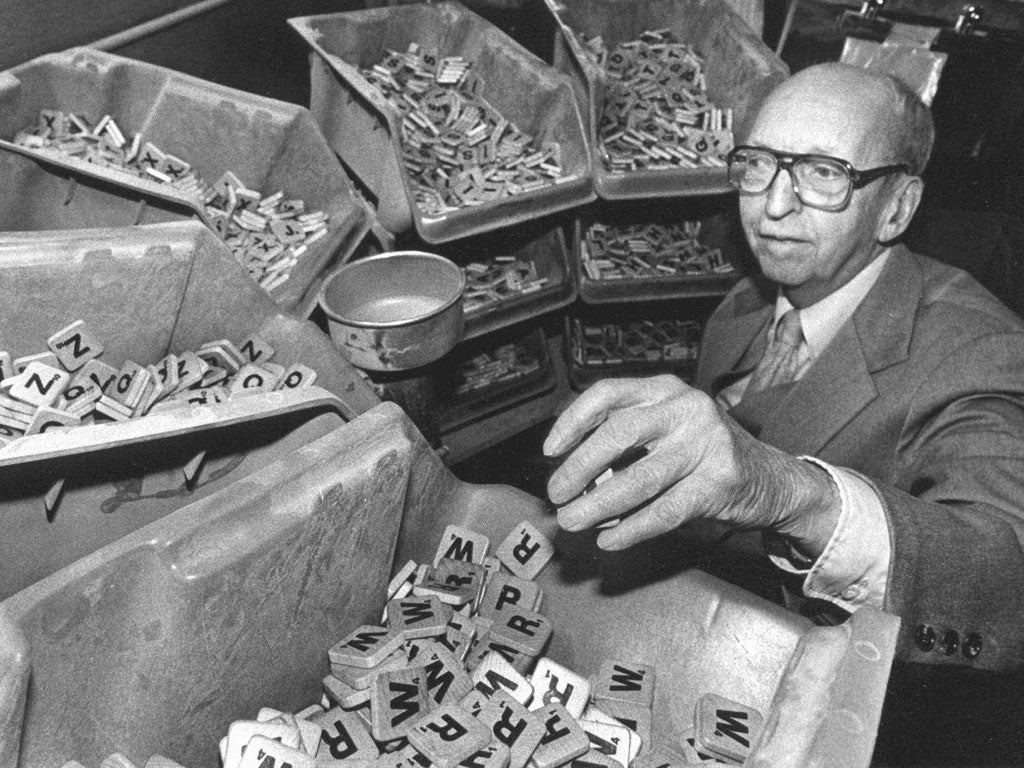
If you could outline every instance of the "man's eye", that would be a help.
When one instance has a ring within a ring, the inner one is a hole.
[[[748,155],[745,160],[747,168],[754,172],[762,172],[770,169],[773,165],[773,161],[770,156],[754,155]]]
[[[805,171],[811,178],[825,182],[833,182],[841,180],[845,177],[845,173],[842,168],[832,163],[810,161],[805,166]]]

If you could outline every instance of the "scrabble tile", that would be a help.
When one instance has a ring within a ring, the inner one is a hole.
[[[593,680],[593,698],[599,705],[605,700],[613,700],[642,705],[648,708],[653,707],[656,672],[652,666],[631,662],[626,662],[607,658],[602,664],[600,670]]]
[[[100,768],[136,768],[135,764],[122,754],[118,753],[113,753],[105,758],[100,764]]]
[[[463,768],[508,768],[510,760],[510,749],[498,740],[492,740],[488,745],[458,764]]]
[[[230,392],[233,397],[243,394],[253,394],[272,391],[277,382],[275,377],[269,372],[251,363],[242,367],[236,374],[230,387]]]
[[[536,582],[509,574],[501,573],[492,573],[487,582],[482,594],[478,608],[479,615],[492,618],[499,612],[511,607],[536,610],[535,606],[541,595],[541,588]]]
[[[631,763],[630,768],[676,768],[682,764],[688,764],[691,762],[681,755],[672,750],[661,747],[641,754]]]
[[[630,729],[635,735],[639,742],[634,749],[631,744],[631,753],[645,754],[649,751],[652,743],[653,729],[653,713],[651,708],[640,704],[611,700],[606,700],[600,704],[609,717]],[[589,708],[584,713],[583,718],[587,719]]]
[[[244,363],[241,362],[240,358],[230,352],[220,343],[204,344],[200,349],[196,351],[196,355],[212,367],[217,367],[223,369],[229,374],[234,374],[238,372]]]
[[[376,678],[371,689],[372,725],[372,734],[377,741],[389,740],[406,736],[408,730],[428,709],[425,673],[421,665],[383,673]]]
[[[177,356],[173,354],[169,354],[158,362],[156,366],[160,382],[164,385],[166,395],[173,393],[178,389],[179,382],[178,367],[178,360]]]
[[[76,376],[70,382],[56,402],[56,407],[66,411],[77,413],[83,409],[91,409],[91,405],[102,397],[102,390],[95,382],[88,378],[83,380]]]
[[[427,694],[430,701],[437,705],[460,702],[472,689],[473,682],[456,657],[435,642],[432,647],[428,647],[423,653],[420,662],[424,668]]]
[[[285,712],[268,707],[261,707],[255,718],[257,722],[265,722],[277,719],[286,714]]]
[[[458,703],[464,708],[468,710],[473,716],[478,717],[489,698],[488,694],[475,687]]]
[[[24,428],[15,426],[5,423],[6,417],[0,415],[0,439],[4,440],[4,445],[22,436],[24,432]]]
[[[495,739],[509,747],[510,753],[509,768],[524,768],[545,733],[544,725],[537,717],[502,689],[492,694],[477,717],[491,730]]]
[[[481,563],[487,554],[490,543],[488,537],[463,527],[452,525],[448,525],[443,534],[433,562],[435,568],[443,558],[448,558],[477,563]]]
[[[131,417],[132,413],[131,409],[127,409],[121,404],[109,397],[105,395],[95,402],[94,411],[115,421],[123,421],[127,420]]]
[[[574,718],[579,718],[584,710],[589,700],[591,689],[589,681],[582,676],[558,664],[547,657],[543,657],[538,661],[531,678],[535,693],[531,708],[538,709],[554,701],[562,703]]]
[[[24,371],[11,379],[4,380],[12,383],[6,395],[11,399],[37,407],[51,406],[59,397],[70,380],[69,374],[59,369],[48,366],[38,362],[31,362]]]
[[[264,722],[241,720],[232,723],[228,729],[223,764],[223,768],[238,768],[242,759],[243,752],[251,739],[260,736],[273,740],[277,740],[285,746],[297,749],[300,741],[300,733],[296,727],[277,722]]]
[[[99,360],[89,360],[78,372],[72,380],[73,384],[83,384],[90,381],[100,388],[105,395],[110,389],[117,377],[118,371],[117,369]]]
[[[499,655],[521,674],[525,674],[533,663],[535,658],[510,645],[492,637],[489,630],[479,634],[467,656],[465,663],[468,669],[475,670],[483,661],[487,655],[493,653]]]
[[[247,745],[238,764],[238,768],[315,768],[316,762],[313,757],[296,747],[287,746],[281,742],[265,736],[257,735],[252,738]]]
[[[474,685],[488,696],[492,695],[496,690],[503,690],[521,704],[528,704],[534,696],[534,686],[503,657],[497,653],[489,652],[473,672],[472,679]]]
[[[411,727],[408,734],[410,744],[427,758],[437,768],[453,768],[489,744],[492,739],[490,730],[482,721],[475,718],[455,703],[443,705]]]
[[[178,392],[188,389],[194,385],[199,383],[210,366],[191,351],[186,351],[177,357],[177,370],[178,384],[174,391]]]
[[[47,340],[47,345],[56,356],[60,364],[68,371],[77,371],[90,360],[102,355],[103,347],[99,340],[87,328],[83,320],[78,320],[53,334]]]
[[[308,720],[299,718],[295,715],[289,714],[289,718],[295,723],[300,733],[300,744],[303,751],[312,756],[315,756],[319,748],[322,732],[322,728]]]
[[[631,730],[620,724],[610,724],[581,720],[580,725],[588,736],[591,748],[613,759],[623,767],[627,768],[632,758],[631,754]],[[639,752],[639,740],[637,740],[636,751]]]
[[[135,408],[140,400],[150,375],[148,370],[133,361],[129,360],[123,364],[116,377],[112,390],[105,394],[109,397],[131,410]]]
[[[401,634],[388,628],[364,624],[356,629],[329,649],[328,656],[332,664],[341,664],[369,669],[378,665],[386,658],[398,650],[403,640]]]
[[[473,591],[475,600],[478,593],[482,591],[487,578],[488,572],[481,564],[447,558],[443,558],[436,567],[434,579],[449,586],[456,586]]]
[[[5,409],[0,409],[0,424],[10,430],[17,431],[19,434],[24,433],[32,422],[34,416],[27,416],[23,414]]]
[[[763,724],[763,717],[758,710],[718,695],[709,693],[702,696],[696,703],[694,725],[696,742],[699,748],[717,758],[732,761],[743,762],[749,754],[751,744],[758,736]]]
[[[77,426],[81,423],[81,419],[58,409],[47,407],[41,407],[36,413],[25,431],[25,436],[37,434],[52,430]]]
[[[322,684],[326,697],[332,702],[343,709],[350,710],[357,708],[370,700],[371,688],[361,690],[353,688],[332,675],[328,675],[323,679]]]
[[[376,761],[367,765],[366,768],[431,768],[430,760],[409,744],[405,738],[397,741],[395,750],[382,750],[382,756]],[[336,768],[353,768],[350,764],[351,760],[339,765]],[[330,767],[318,762],[318,768],[332,768]]]
[[[311,386],[315,384],[318,375],[316,371],[300,363],[295,363],[284,369],[279,376],[274,390],[288,390]],[[264,366],[269,368],[272,364],[265,363]]]
[[[505,643],[530,656],[535,657],[541,654],[552,634],[553,629],[551,621],[545,615],[526,609],[513,607],[509,607],[496,614],[490,632],[492,640]]]
[[[583,755],[574,759],[568,764],[569,768],[621,768],[620,764],[610,757],[592,749]]]
[[[555,768],[587,753],[590,748],[590,742],[587,735],[577,721],[571,717],[563,705],[557,702],[553,702],[533,712],[545,728],[541,741],[531,757],[530,764],[533,768]]]
[[[444,633],[436,638],[435,641],[451,654],[461,665],[464,661],[472,645],[473,640],[473,636],[449,626]]]
[[[396,572],[389,583],[387,594],[389,600],[393,598],[395,594],[401,585],[410,581],[417,567],[417,563],[410,559],[403,567]]]
[[[402,636],[404,640],[408,640],[441,634],[444,630],[451,616],[451,609],[440,602],[435,595],[425,597],[410,597],[389,601],[387,605],[389,627]]]
[[[482,562],[483,567],[490,573],[499,573],[505,571],[504,567],[499,559],[492,555],[487,555]]]
[[[324,707],[319,704],[313,704],[295,713],[296,718],[300,720],[305,719],[310,719],[316,716],[323,714],[327,711]]]
[[[369,688],[376,676],[383,672],[408,666],[410,661],[400,649],[384,659],[376,666],[369,668],[340,664],[332,662],[330,666],[332,675],[353,688],[360,690]]]
[[[245,339],[238,348],[242,358],[246,362],[258,365],[272,358],[274,354],[274,349],[263,339],[255,335],[251,335]]]
[[[144,768],[183,768],[185,767],[170,758],[157,754],[153,754],[144,765]]]
[[[62,367],[60,362],[56,355],[48,351],[24,356],[17,358],[13,361],[14,370],[16,375],[24,372],[29,365],[33,363],[39,363],[48,367],[61,369]]]
[[[336,707],[328,711],[313,716],[310,721],[322,729],[318,748],[315,754],[318,759],[325,758],[336,760],[366,759],[373,760],[379,757],[380,751],[360,717],[352,712]]]
[[[496,550],[495,554],[505,567],[518,577],[532,580],[544,568],[554,555],[554,547],[548,539],[528,521],[524,521],[515,528]]]

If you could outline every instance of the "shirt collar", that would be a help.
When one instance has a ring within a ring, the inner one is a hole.
[[[886,249],[847,283],[837,290],[811,305],[799,310],[802,330],[812,359],[818,357],[836,335],[844,323],[850,319],[858,306],[876,282],[889,258],[891,250]],[[794,307],[780,290],[777,298],[771,332],[772,336],[780,317]]]

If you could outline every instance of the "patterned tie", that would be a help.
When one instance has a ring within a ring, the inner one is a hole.
[[[779,320],[776,327],[774,337],[754,371],[745,392],[744,397],[775,387],[790,383],[796,379],[800,365],[799,348],[804,339],[798,309],[790,309]]]

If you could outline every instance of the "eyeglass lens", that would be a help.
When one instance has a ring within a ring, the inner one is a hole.
[[[806,204],[813,206],[830,206],[842,203],[849,192],[851,180],[846,168],[836,161],[818,157],[802,157],[794,160],[791,165],[791,172],[799,199]],[[729,170],[730,182],[742,192],[755,194],[765,191],[771,184],[779,171],[779,162],[773,154],[767,151],[741,150],[734,155]]]

